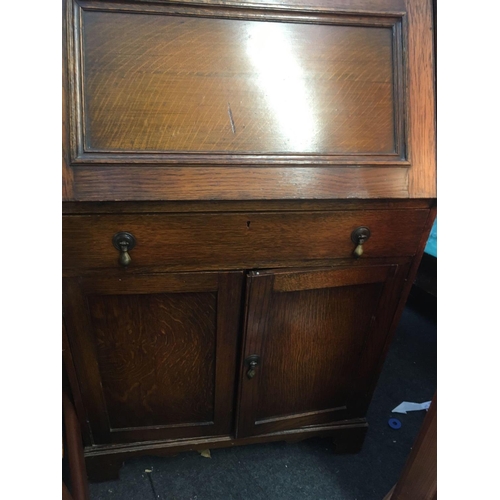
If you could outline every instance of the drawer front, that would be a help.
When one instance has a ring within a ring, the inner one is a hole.
[[[411,256],[415,253],[429,212],[428,208],[412,210],[375,210],[318,212],[194,214],[170,214],[68,215],[63,217],[63,268],[71,269],[119,268],[118,253],[111,240],[118,231],[131,232],[137,241],[130,253],[131,261],[129,267],[171,267],[177,269],[208,268],[216,266],[223,268],[251,268],[281,263],[322,259],[353,258],[354,245],[350,234],[361,225],[370,228],[371,236],[364,245],[363,258]]]

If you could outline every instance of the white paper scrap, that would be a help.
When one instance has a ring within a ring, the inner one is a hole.
[[[424,402],[422,403],[416,403],[403,401],[402,403],[392,410],[393,413],[396,413],[407,414],[408,410],[409,411],[429,410],[428,409],[431,403],[431,401]]]

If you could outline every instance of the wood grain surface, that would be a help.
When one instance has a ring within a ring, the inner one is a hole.
[[[89,489],[85,464],[83,446],[81,434],[81,425],[75,409],[68,395],[63,391],[62,397],[63,419],[65,432],[63,434],[63,451],[67,449],[67,457],[69,465],[70,475],[71,495],[63,480],[63,500],[90,500]]]
[[[275,200],[284,199],[301,200],[340,199],[359,198],[363,199],[380,198],[408,198],[408,168],[369,167],[343,168],[301,166],[263,167],[248,166],[244,167],[216,166],[207,167],[157,166],[110,166],[80,166],[73,169],[75,186],[72,200],[89,201],[103,201],[138,200],[142,201],[165,200]]]
[[[83,86],[85,150],[89,152],[156,152],[165,151],[255,153],[386,154],[395,153],[394,83],[392,27],[333,26],[122,13],[84,12],[82,16],[83,31],[82,48],[84,53]]]
[[[213,5],[227,7],[242,7],[255,9],[270,8],[274,10],[310,12],[325,12],[356,13],[360,12],[372,15],[381,14],[389,14],[397,16],[404,15],[406,11],[406,4],[405,0],[356,0],[355,4],[352,0],[176,0],[176,4],[200,6]],[[158,4],[170,4],[169,0],[134,0],[138,5],[142,4],[143,8],[149,4],[153,3]]]
[[[232,418],[242,280],[242,272],[225,273],[199,273],[131,276],[124,279],[107,277],[65,279],[63,305],[66,323],[70,332],[69,342],[94,443],[132,442],[156,439],[197,437],[230,433],[233,425]],[[207,282],[207,277],[215,280],[215,291],[213,282]]]
[[[201,422],[213,422],[214,416],[216,293],[161,294],[89,296],[88,303],[95,337],[97,357],[110,426],[113,429]]]
[[[430,208],[434,204],[433,200],[420,199],[412,200],[385,199],[381,200],[367,200],[346,199],[342,200],[315,200],[311,201],[305,200],[229,201],[195,201],[121,202],[62,202],[62,215],[102,214],[111,213],[119,214],[162,213],[243,212],[265,212],[274,211],[279,212],[302,211],[339,211],[364,210],[421,209]]]
[[[256,411],[257,422],[267,418],[342,407],[346,410],[347,396],[350,386],[351,370],[356,361],[358,351],[362,348],[371,318],[375,311],[383,285],[379,283],[360,286],[322,288],[274,294],[267,328],[261,333],[265,338],[262,347],[262,367],[259,373],[259,399]],[[340,412],[333,420],[345,418],[345,412]]]
[[[314,269],[298,271],[261,272],[257,271],[250,273],[247,288],[247,303],[243,360],[241,365],[238,427],[237,436],[242,437],[363,416],[355,402],[371,383],[377,355],[383,348],[389,322],[385,314],[395,309],[396,303],[392,294],[397,292],[402,284],[401,280],[393,280],[398,266],[372,267],[353,269]],[[261,357],[254,379],[246,377],[248,366],[244,360],[254,354]],[[363,270],[367,281],[362,283]],[[340,279],[332,280],[336,273]],[[280,281],[276,287],[275,282],[278,277]]]
[[[355,269],[350,267],[346,268],[337,267],[333,270],[320,273],[312,273],[306,270],[294,270],[291,272],[286,270],[280,271],[270,271],[274,274],[273,291],[278,292],[286,292],[338,287],[383,282],[387,277],[388,269],[374,266],[370,268],[362,267]],[[259,273],[265,275],[270,272],[265,272]]]
[[[408,140],[410,149],[409,155],[413,167],[409,169],[409,184],[408,189],[411,197],[437,197],[436,174],[436,118],[435,83],[434,79],[435,69],[435,55],[433,43],[433,15],[432,0],[407,0],[408,15],[407,24],[408,28],[407,51],[408,66],[410,70],[408,74],[408,99],[409,111]]]
[[[354,246],[351,240],[351,232],[360,226],[370,227],[372,235],[365,245],[363,258],[409,256],[415,254],[429,210],[368,210],[362,211],[262,213],[148,215],[144,214],[63,216],[63,268],[69,269],[119,268],[118,259],[119,253],[112,244],[112,236],[119,231],[128,231],[136,237],[137,245],[130,253],[132,261],[129,268],[157,266],[170,266],[177,269],[196,267],[200,270],[209,265],[237,267],[241,269],[255,268],[257,264],[264,266],[266,262],[318,259],[351,258]]]
[[[284,2],[216,0],[165,2],[106,2],[68,0],[63,33],[63,200],[209,200],[395,198],[435,198],[435,102],[431,10],[428,0],[383,0],[288,1]]]
[[[67,12],[67,7],[71,8],[66,0],[62,0],[62,90],[61,94],[62,100],[62,133],[61,137],[62,141],[62,195],[63,199],[73,199],[73,185],[74,187],[73,171],[70,165],[70,161],[69,116],[69,107],[68,100],[70,96],[68,87],[69,83],[68,78],[68,59],[66,56],[68,49],[68,42],[71,37],[68,37],[68,23],[66,22]]]
[[[90,428],[88,424],[88,420],[83,402],[77,375],[66,329],[63,317],[62,330],[62,347],[63,369],[63,392],[71,396],[81,427],[83,445],[87,446],[92,443]]]
[[[84,433],[88,470],[93,476],[117,471],[125,457],[316,436],[334,436],[338,451],[359,451],[366,431],[365,417],[391,337],[409,291],[435,212],[435,107],[432,0],[63,0],[63,201],[63,265],[63,353]],[[137,240],[128,269],[121,267],[111,238],[118,231],[130,231]],[[354,259],[351,232],[362,225],[372,230],[361,258]],[[254,379],[248,379],[245,358],[254,353],[262,357]]]

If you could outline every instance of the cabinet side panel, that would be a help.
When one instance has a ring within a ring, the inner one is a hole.
[[[409,70],[408,81],[409,121],[409,138],[411,167],[408,172],[409,194],[410,198],[435,198],[437,194],[436,179],[436,119],[434,85],[434,63],[433,40],[432,0],[408,0],[408,18],[407,61]]]

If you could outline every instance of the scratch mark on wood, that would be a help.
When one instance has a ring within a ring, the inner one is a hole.
[[[230,121],[231,127],[233,134],[237,133],[236,132],[234,121],[232,113],[230,106],[230,103],[228,103],[228,113]]]

